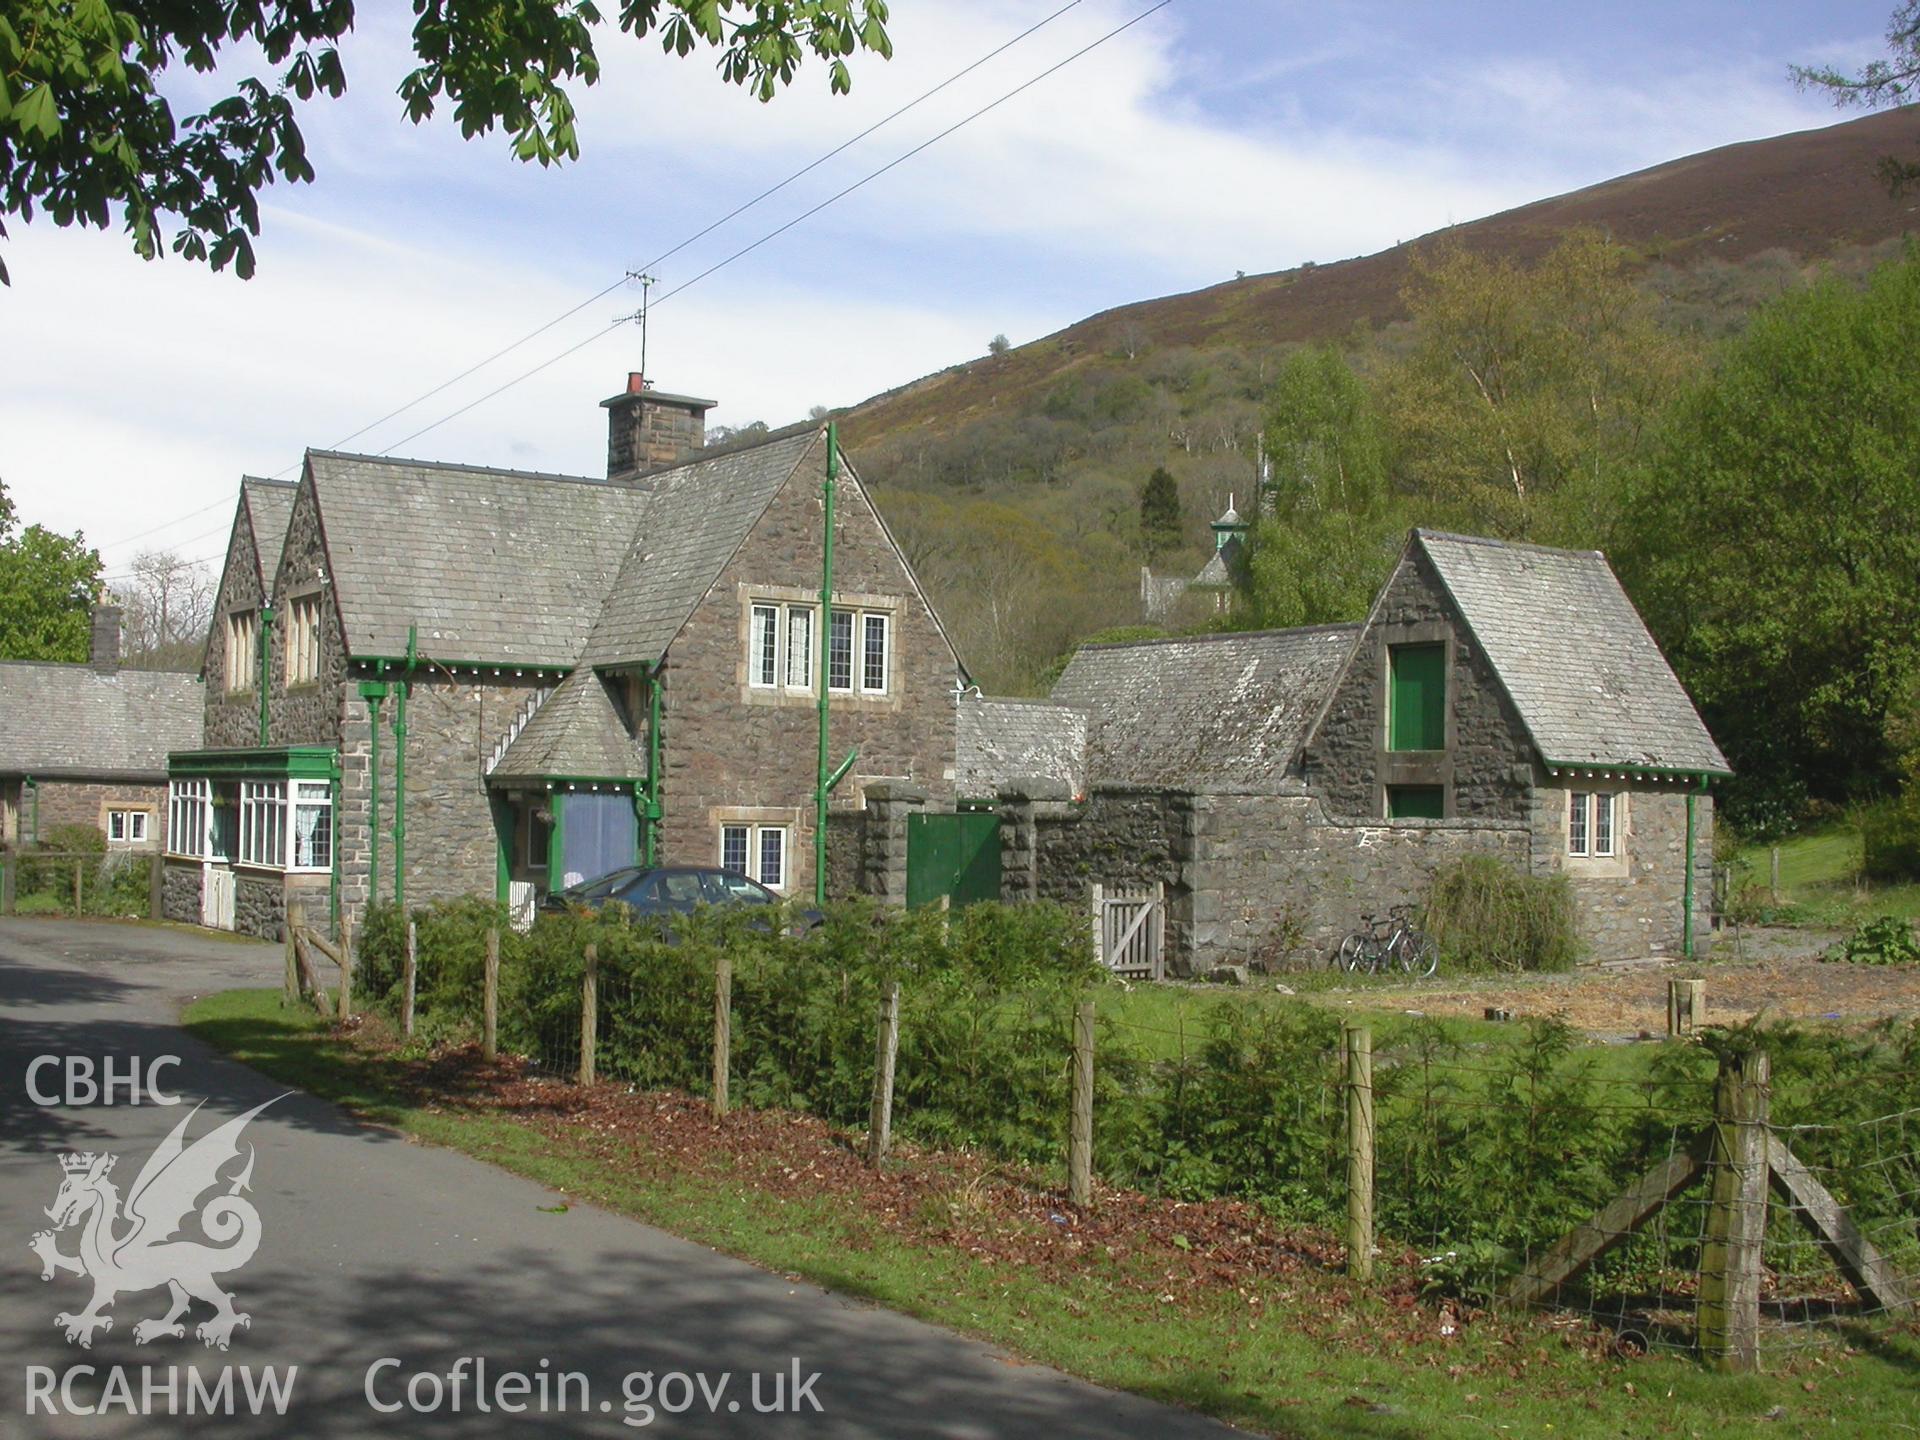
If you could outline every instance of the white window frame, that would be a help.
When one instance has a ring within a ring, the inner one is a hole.
[[[858,620],[859,653],[857,658],[859,667],[858,681],[860,694],[885,695],[890,692],[893,667],[892,650],[893,623],[891,615],[883,611],[861,611]],[[869,682],[869,650],[873,629],[877,624],[880,639],[879,680],[877,685]]]
[[[778,893],[785,893],[790,877],[791,836],[789,826],[738,821],[721,822],[718,831],[717,858],[718,866],[729,873],[742,874]],[[727,852],[729,831],[744,838],[747,868],[743,870],[729,866]],[[778,848],[777,863],[772,872],[773,878],[768,878],[766,846],[771,838]]]
[[[783,609],[781,638],[786,648],[782,664],[785,690],[790,693],[813,694],[815,687],[813,646],[815,605],[787,605]]]
[[[285,680],[288,686],[316,682],[319,678],[320,596],[314,593],[292,598],[288,605],[289,616],[286,631]]]
[[[166,847],[167,853],[191,859],[203,859],[210,855],[212,802],[211,783],[208,779],[171,780],[169,788],[169,813]]]
[[[290,823],[287,781],[242,781],[240,786],[239,863],[256,868],[287,870]]]
[[[1572,857],[1587,859],[1612,859],[1620,854],[1619,829],[1621,810],[1618,792],[1570,791],[1569,798],[1567,837],[1567,854]]]
[[[295,872],[330,872],[332,864],[333,849],[336,841],[331,783],[323,780],[295,780],[289,783],[291,793],[287,807],[288,829],[284,853],[287,859],[286,869]],[[316,852],[324,845],[324,855],[301,864],[299,859],[300,839],[299,817],[302,811],[319,811],[322,817],[315,831]]]
[[[122,808],[109,808],[107,812],[107,841],[110,846],[136,847],[147,844],[150,836],[151,813],[144,809]]]
[[[753,689],[778,690],[781,673],[781,608],[775,604],[756,602],[751,605],[748,635],[748,680]]]
[[[827,635],[827,680],[829,693],[850,694],[855,692],[855,683],[858,673],[860,624],[858,610],[837,606],[832,608],[829,619]],[[839,622],[843,617],[846,622],[846,678],[843,684],[834,676],[834,664]]]
[[[225,690],[229,693],[238,693],[253,689],[257,684],[257,649],[259,637],[259,609],[231,610],[226,616]]]

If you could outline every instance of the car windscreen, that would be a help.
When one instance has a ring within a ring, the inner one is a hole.
[[[636,867],[623,867],[568,888],[561,893],[568,899],[584,901],[605,898],[629,886],[647,872]]]

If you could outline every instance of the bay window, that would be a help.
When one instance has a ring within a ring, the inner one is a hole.
[[[203,858],[209,853],[211,792],[211,781],[204,779],[175,780],[170,783],[167,846],[168,853],[191,858]]]

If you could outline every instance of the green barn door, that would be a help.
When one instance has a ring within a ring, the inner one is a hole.
[[[916,907],[937,903],[941,895],[950,896],[954,908],[979,901],[999,899],[1001,878],[998,818],[988,811],[951,814],[916,814],[908,817],[907,906]]]

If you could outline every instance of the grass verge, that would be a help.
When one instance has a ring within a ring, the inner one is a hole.
[[[230,991],[196,1001],[184,1019],[192,1033],[243,1062],[367,1118],[511,1170],[550,1187],[755,1262],[1003,1345],[1033,1360],[1262,1431],[1298,1437],[1548,1435],[1556,1437],[1884,1435],[1910,1420],[1920,1332],[1877,1328],[1785,1351],[1766,1376],[1720,1377],[1681,1357],[1619,1358],[1585,1325],[1474,1316],[1421,1296],[1407,1255],[1385,1256],[1381,1281],[1363,1291],[1334,1271],[1328,1237],[1280,1230],[1246,1206],[1188,1206],[1106,1191],[1092,1215],[1065,1220],[1045,1192],[974,1157],[914,1154],[875,1177],[824,1127],[800,1117],[746,1112],[715,1122],[691,1099],[476,1076],[477,1064],[397,1050],[374,1023],[350,1036],[282,1003],[277,991]]]

